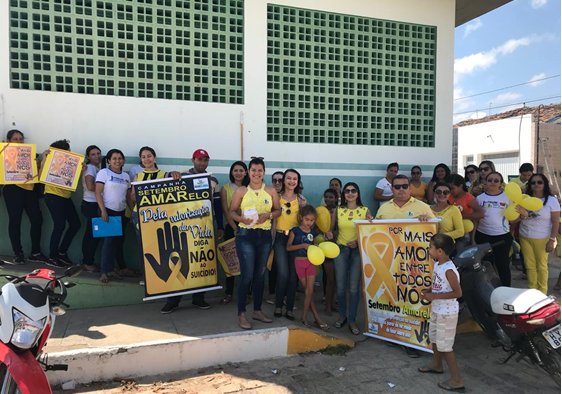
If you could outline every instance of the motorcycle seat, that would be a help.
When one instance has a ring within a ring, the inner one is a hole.
[[[507,287],[498,287],[492,292],[491,301],[492,311],[497,315],[508,315],[530,313],[535,311],[553,302],[553,300],[545,295],[541,291],[534,289],[522,289]]]

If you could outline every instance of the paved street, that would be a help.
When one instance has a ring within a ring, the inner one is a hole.
[[[120,383],[92,384],[72,392],[79,393],[149,393],[170,394],[245,393],[262,394],[285,393],[303,393],[318,394],[342,392],[350,394],[387,392],[392,393],[431,393],[442,392],[437,387],[438,382],[447,378],[448,374],[440,375],[419,374],[415,369],[430,362],[430,355],[424,355],[418,359],[409,359],[400,347],[391,347],[381,341],[369,338],[359,343],[345,355],[328,355],[316,353],[263,361],[220,366],[180,373],[143,378],[122,387]],[[506,366],[497,364],[505,354],[502,350],[490,348],[487,338],[481,333],[458,335],[455,348],[464,380],[468,391],[476,393],[493,393],[520,394],[533,392],[550,393],[560,393],[559,389],[548,375],[524,362],[516,363],[513,358]],[[56,394],[68,393],[68,391],[55,391]],[[273,374],[272,369],[277,369],[279,373]],[[340,371],[341,366],[346,371]]]

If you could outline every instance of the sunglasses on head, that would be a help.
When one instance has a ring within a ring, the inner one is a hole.
[[[467,174],[474,174],[477,172],[474,170],[471,170],[467,171]]]
[[[262,160],[264,160],[264,157],[251,156],[251,160],[257,159]]]
[[[492,168],[488,167],[482,167],[478,170],[481,171],[488,171]]]
[[[436,190],[435,193],[437,195],[444,195],[446,196],[450,194],[452,192],[449,190]]]
[[[487,182],[492,183],[500,183],[501,181],[500,179],[496,178],[491,178],[487,179]]]
[[[416,172],[411,172],[411,175],[421,175],[421,172],[419,171],[414,171]]]
[[[541,180],[537,181],[533,181],[529,183],[532,185],[542,185],[545,183]]]
[[[404,189],[405,190],[409,188],[410,187],[409,184],[401,184],[399,185],[393,185],[392,187],[396,190]]]
[[[356,193],[357,193],[357,189],[345,189],[344,192],[345,194]]]

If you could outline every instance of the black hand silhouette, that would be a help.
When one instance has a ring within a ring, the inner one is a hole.
[[[167,221],[164,225],[164,230],[160,229],[157,230],[157,235],[159,251],[159,261],[151,254],[147,253],[145,256],[158,277],[163,281],[167,281],[171,275],[173,266],[180,263],[180,271],[184,278],[188,278],[189,268],[189,262],[188,249],[187,234],[183,231],[180,237],[178,226],[172,226]]]
[[[416,331],[415,329],[415,334],[417,339],[420,344],[424,342],[424,337],[428,345],[429,343],[429,334],[428,336],[429,330],[429,321],[425,321],[421,323],[419,334],[417,329]]]

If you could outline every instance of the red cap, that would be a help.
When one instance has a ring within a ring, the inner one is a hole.
[[[207,151],[202,149],[198,149],[193,153],[192,157],[193,159],[197,159],[203,157],[205,157],[210,158],[210,157]]]

